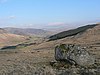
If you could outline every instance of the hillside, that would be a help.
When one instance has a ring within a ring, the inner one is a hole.
[[[10,45],[18,43],[23,41],[26,40],[27,37],[19,35],[9,33],[3,29],[1,27],[0,29],[0,47],[6,45]]]
[[[100,70],[99,72],[100,64],[100,32],[100,26],[99,24],[91,28],[89,28],[83,32],[75,35],[71,36],[56,40],[49,41],[45,41],[49,39],[39,39],[35,40],[36,41],[41,43],[34,43],[34,42],[32,39],[31,42],[33,43],[27,42],[29,43],[23,43],[15,45],[2,48],[4,50],[0,51],[0,61],[1,59],[0,66],[0,75],[6,74],[13,75],[17,74],[18,75],[27,75],[25,74],[32,75],[41,75],[39,74],[46,75],[66,75],[66,73],[78,73],[76,74],[67,74],[70,75],[100,75]],[[85,48],[90,53],[96,58],[95,63],[95,64],[90,66],[89,68],[76,65],[76,66],[74,65],[70,66],[66,64],[66,65],[60,62],[58,63],[55,63],[55,47],[56,46],[60,44],[71,44],[80,45]],[[2,34],[9,34],[8,32],[4,33],[2,30]],[[54,66],[53,67],[50,63],[54,64]],[[65,74],[63,73],[66,72]],[[40,41],[41,40],[41,42]]]
[[[94,25],[94,27],[86,29],[85,31],[72,36],[69,36],[64,38],[61,38],[61,39],[56,39],[55,41],[53,38],[52,41],[48,41],[41,44],[36,47],[42,49],[42,48],[52,48],[52,47],[55,47],[57,44],[65,43],[65,44],[72,43],[72,44],[85,44],[86,45],[86,44],[96,44],[96,43],[100,43],[100,25],[98,24],[96,26]],[[59,33],[61,36],[60,37],[63,35],[61,33]],[[86,25],[85,27],[87,27]],[[81,26],[80,28],[82,28]],[[50,38],[49,40],[51,40]],[[76,28],[79,29],[79,28]],[[92,26],[92,25],[91,25]],[[67,32],[67,31],[66,32]],[[69,32],[69,31],[68,31]],[[62,33],[63,33],[63,32]],[[69,34],[70,34],[70,33]]]
[[[5,33],[7,33],[7,31],[3,30],[5,29],[0,28],[0,34]]]
[[[84,26],[74,29],[62,32],[49,37],[50,42],[52,40],[54,40],[61,39],[67,37],[73,36],[84,32],[89,29],[94,27],[98,25],[99,24],[94,24],[92,25],[88,25]]]
[[[83,44],[92,44],[99,43],[100,41],[100,25],[98,25],[92,28],[90,28],[83,32],[75,35],[73,36],[66,37],[61,39],[55,40],[60,43],[62,43],[60,42],[65,43],[70,43]]]
[[[95,43],[99,43],[100,41],[100,25],[98,25],[94,27],[85,31],[83,34],[79,34],[75,36],[74,37],[74,41],[76,39],[77,42],[88,43],[93,43],[91,42]]]
[[[40,29],[28,28],[12,28],[8,27],[10,28],[3,28],[10,33],[20,35],[31,35],[44,37],[48,36],[52,34],[53,33],[45,30]]]

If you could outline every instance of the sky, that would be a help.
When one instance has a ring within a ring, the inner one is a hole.
[[[66,26],[67,27],[74,27],[85,24],[94,23],[95,23],[99,22],[100,18],[100,0],[0,0],[0,27],[25,27],[42,28],[57,28]]]

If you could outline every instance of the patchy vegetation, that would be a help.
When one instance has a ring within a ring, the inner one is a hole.
[[[10,46],[10,45],[4,46],[6,47],[8,46],[8,48],[3,50],[0,50],[0,75],[100,75],[100,37],[99,39],[100,33],[100,27],[98,26],[95,27],[87,30],[80,36],[80,33],[77,38],[76,36],[72,38],[72,37],[61,39],[54,41],[45,41],[48,39],[44,38],[35,38],[31,36],[25,40],[26,41]],[[78,38],[79,40],[76,39]]]
[[[19,44],[14,46],[6,46],[0,49],[2,50],[9,49],[13,49],[25,47],[37,44],[35,43],[27,43],[29,44],[21,43],[23,44]]]
[[[81,27],[74,29],[62,32],[49,37],[49,41],[60,39],[71,36],[77,35],[77,34],[85,32],[86,30],[94,27],[98,25],[99,24],[92,24],[94,25],[89,25]]]
[[[94,64],[95,59],[94,58],[85,48],[77,45],[71,44],[66,44],[68,45],[62,44],[61,45],[56,47],[55,50],[55,59],[58,61],[65,61],[66,63],[66,61],[70,63],[71,64],[75,65],[76,64],[82,66],[86,66],[87,67],[93,64]]]

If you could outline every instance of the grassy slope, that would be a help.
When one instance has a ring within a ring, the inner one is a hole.
[[[87,29],[92,28],[98,25],[99,24],[92,24],[94,25],[89,25],[81,27],[74,29],[62,32],[54,35],[50,37],[49,38],[50,42],[52,40],[55,40],[67,37],[76,35],[80,33],[85,32]]]
[[[6,33],[2,33],[1,35],[0,33],[0,46],[8,45],[15,44],[25,41],[27,37],[18,35]]]
[[[54,60],[54,48],[52,48],[53,46],[58,44],[59,43],[63,43],[69,41],[67,40],[71,41],[74,39],[64,39],[64,42],[62,38],[62,40],[52,41],[46,42],[36,45],[29,46],[21,49],[21,50],[18,51],[20,52],[11,53],[7,54],[9,53],[1,53],[0,56],[0,75],[6,74],[9,75],[7,74],[12,75],[16,74],[18,75],[35,74],[33,75],[37,74],[38,75],[39,72],[48,72],[46,73],[47,75],[51,74],[52,75],[54,75],[56,69],[52,70],[54,69],[50,66],[49,62],[53,60]],[[83,36],[90,40],[94,40],[97,38],[95,38],[91,39],[89,38],[91,37],[92,38],[92,36],[94,33],[96,37],[98,37],[98,41],[99,39],[98,35],[100,34],[99,29],[100,31],[100,27],[97,27],[86,31],[86,33],[82,34],[82,35],[80,38],[84,37]],[[87,45],[90,46],[90,50],[93,50],[95,52],[94,54],[98,55],[99,57],[100,53],[100,44],[96,45]],[[29,43],[30,42],[34,42],[32,41],[36,40],[39,41],[39,40],[33,37],[31,38],[35,40],[33,40],[27,42]],[[58,71],[58,70],[56,72],[60,73]],[[81,40],[82,41],[84,39],[81,39]],[[87,36],[90,36],[90,37],[89,37]],[[96,54],[97,53],[98,53],[99,54]],[[97,46],[99,47],[96,47]],[[48,74],[47,73],[50,73]]]

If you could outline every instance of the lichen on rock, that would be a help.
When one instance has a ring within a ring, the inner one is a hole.
[[[61,44],[55,47],[55,59],[58,61],[68,61],[72,64],[77,64],[81,66],[88,66],[94,64],[95,58],[83,47],[79,45],[69,44]]]

